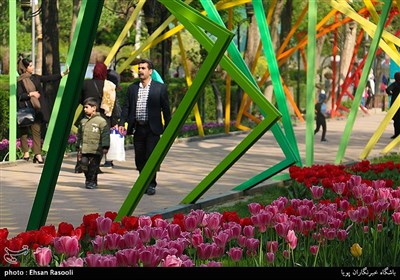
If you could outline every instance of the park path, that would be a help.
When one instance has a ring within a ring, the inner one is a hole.
[[[173,144],[162,165],[158,177],[157,193],[153,196],[144,195],[133,213],[137,216],[146,214],[167,213],[177,209],[179,202],[239,143],[244,139],[246,133],[233,133],[229,136],[213,137],[197,141],[178,140]],[[125,199],[137,177],[138,173],[134,167],[133,154],[133,149],[128,147],[126,151],[126,162],[115,162],[115,167],[111,169],[103,168],[104,174],[99,174],[99,188],[94,190],[89,190],[84,187],[84,174],[74,174],[75,158],[72,154],[65,158],[62,165],[46,224],[53,224],[57,226],[60,222],[65,221],[77,226],[82,223],[83,214],[98,213],[103,214],[107,211],[118,211]],[[0,163],[0,228],[8,228],[11,236],[24,231],[28,220],[43,166],[18,159],[17,163]],[[231,189],[281,161],[284,157],[271,132],[267,132],[245,155],[202,196],[198,203],[205,203],[209,201],[222,202]],[[367,114],[360,112],[355,122],[343,162],[358,161],[362,151],[374,132],[387,114],[379,109],[373,109]],[[346,119],[327,119],[328,130],[327,135],[328,142],[320,142],[321,132],[315,136],[314,164],[334,163],[339,144],[346,124]],[[393,133],[393,126],[391,122],[368,157],[371,158],[379,155],[380,151],[391,141],[390,137]],[[296,121],[294,129],[303,163],[305,162],[305,123]],[[270,183],[270,179],[255,188],[261,188]]]

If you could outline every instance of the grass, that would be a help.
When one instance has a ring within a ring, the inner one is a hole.
[[[221,212],[219,213],[228,212],[236,212],[240,218],[251,216],[248,208],[248,204],[254,202],[259,203],[263,205],[268,205],[277,198],[283,196],[288,196],[288,186],[272,186],[267,188],[266,188],[264,192],[259,194],[247,196],[243,197],[238,200],[221,205],[215,206],[205,209],[206,212]]]
[[[266,190],[260,194],[250,196],[246,196],[232,202],[227,203],[222,205],[215,206],[205,209],[206,212],[221,212],[219,213],[228,212],[237,212],[238,216],[242,218],[251,216],[248,208],[248,204],[255,202],[259,203],[262,205],[267,205],[279,197],[284,196],[288,196],[288,186],[272,186],[264,189]],[[374,164],[382,162],[392,161],[395,163],[400,163],[400,153],[390,153],[383,156],[377,157],[370,159],[370,162]]]

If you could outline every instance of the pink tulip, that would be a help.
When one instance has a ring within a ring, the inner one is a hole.
[[[400,212],[396,212],[392,214],[392,217],[394,224],[399,225],[400,225]]]
[[[200,260],[204,260],[209,259],[212,253],[212,246],[210,244],[206,243],[201,243],[203,244],[199,244],[197,248],[197,253],[198,257]]]
[[[345,183],[343,182],[336,182],[338,183],[333,183],[332,187],[334,192],[340,196],[342,195],[345,189]]]
[[[103,236],[109,233],[110,230],[112,225],[112,221],[110,218],[98,217],[96,220],[97,230],[98,234],[102,236]]]
[[[317,253],[319,248],[318,245],[312,245],[311,247],[310,245],[310,250],[311,254],[315,256]]]
[[[55,237],[54,240],[54,246],[57,253],[64,254],[68,257],[77,256],[79,252],[80,248],[79,242],[77,237],[75,236],[62,236],[60,237]]]
[[[152,226],[152,222],[151,217],[147,216],[140,216],[138,220],[139,229],[140,228],[141,228],[145,226],[151,227]]]
[[[184,223],[186,231],[192,232],[196,229],[198,220],[196,219],[198,218],[193,215],[189,215],[191,216],[186,216],[184,219]]]
[[[147,248],[140,252],[139,257],[140,261],[143,263],[143,267],[154,267],[158,266],[159,262],[159,258],[157,254],[150,249],[152,248]]]
[[[224,232],[220,232],[215,236],[213,238],[214,241],[219,247],[224,248],[228,240],[229,235]]]
[[[327,224],[329,215],[328,216],[328,212],[323,210],[319,210],[321,211],[318,211],[314,214],[315,218],[315,220],[318,224],[323,225]]]
[[[283,252],[283,256],[285,259],[289,259],[290,255],[290,252],[288,250],[284,250]]]
[[[297,247],[297,243],[298,239],[296,236],[294,231],[293,230],[289,230],[287,235],[286,240],[288,242],[289,246],[291,249],[295,249]]]
[[[251,215],[255,215],[259,213],[262,207],[259,203],[250,203],[249,205],[248,203],[248,208]]]
[[[389,200],[390,204],[390,208],[395,211],[398,211],[400,208],[400,198],[393,198]]]
[[[324,192],[324,188],[320,186],[315,185],[310,188],[313,198],[317,200],[321,198],[322,197]]]
[[[309,207],[305,205],[300,205],[298,208],[299,215],[304,218],[306,218],[310,217],[311,213],[311,212]]]
[[[346,239],[348,235],[347,231],[342,229],[339,229],[337,232],[337,237],[339,241],[343,241],[346,240]]]
[[[117,251],[115,254],[115,255],[117,259],[117,265],[121,267],[138,267],[139,253],[139,251],[135,249],[122,249],[124,250]]]
[[[35,250],[34,254],[35,260],[38,266],[40,267],[44,267],[49,265],[51,261],[52,257],[52,253],[50,248],[46,247],[39,247]]]
[[[170,224],[167,226],[168,234],[170,239],[173,240],[177,239],[181,234],[181,229],[179,225],[175,224]]]
[[[207,218],[207,226],[210,230],[215,231],[219,229],[221,223],[222,215],[221,213],[216,212],[212,212],[211,214],[210,212]]]
[[[111,233],[113,234],[107,234],[104,238],[104,246],[106,250],[113,250],[120,249],[120,245],[124,245],[123,240],[121,235],[116,233]]]
[[[234,247],[232,247],[227,254],[231,257],[232,261],[236,262],[240,261],[241,257],[242,259],[243,250],[242,248]]]
[[[99,235],[98,235],[94,238],[96,239],[91,240],[91,241],[93,248],[94,252],[97,253],[101,253],[103,249],[104,245],[104,238]]]
[[[84,263],[83,259],[82,258],[78,258],[74,256],[75,257],[71,257],[63,261],[60,265],[60,267],[83,267]]]
[[[143,243],[147,243],[151,241],[151,227],[146,225],[142,227],[137,229],[137,231],[139,234],[140,238]]]
[[[222,263],[221,262],[211,261],[206,264],[202,264],[201,267],[222,267]]]
[[[169,255],[161,262],[161,266],[164,267],[181,267],[182,265],[182,260],[174,255]]]
[[[199,246],[199,244],[202,244],[204,242],[203,237],[203,235],[199,234],[194,234],[192,237],[192,244],[194,248],[195,246],[195,248]]]
[[[250,237],[254,237],[254,233],[255,227],[250,225],[246,225],[245,227],[244,225],[243,231],[243,235],[248,238]]]
[[[275,259],[275,254],[272,252],[267,252],[266,254],[266,258],[269,263],[273,263]]]
[[[142,241],[141,241],[139,233],[136,231],[129,231],[123,235],[123,238],[125,242],[125,247],[128,248],[141,248],[143,245]]]
[[[275,229],[278,235],[282,237],[288,236],[287,235],[289,228],[289,224],[287,223],[279,223],[275,225]]]
[[[279,245],[277,241],[267,241],[267,248],[268,252],[271,252],[276,253],[278,249],[278,245]]]
[[[340,209],[344,211],[347,211],[350,205],[350,203],[346,200],[341,200],[339,203]]]

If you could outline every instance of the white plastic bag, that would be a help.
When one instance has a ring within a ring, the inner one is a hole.
[[[110,136],[110,147],[106,156],[107,160],[125,161],[125,138],[124,136],[119,134],[118,130],[113,130],[111,131]]]

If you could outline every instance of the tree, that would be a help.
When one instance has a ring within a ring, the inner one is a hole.
[[[60,73],[59,42],[59,37],[58,6],[58,1],[48,0],[42,0],[42,15],[43,37],[43,64],[42,71],[43,75],[54,74]],[[52,108],[54,104],[56,93],[58,88],[59,82],[53,83],[47,83],[44,88],[45,92],[45,97],[49,103],[49,107]]]
[[[145,25],[147,26],[148,34],[151,35],[170,15],[169,10],[163,5],[156,0],[147,0],[143,6],[143,10],[145,18]],[[171,49],[172,43],[171,38],[164,40],[159,44],[154,47],[150,51],[150,58],[154,63],[156,69],[160,74],[165,81],[169,72],[171,61]],[[167,32],[169,29],[168,27],[163,33]]]

